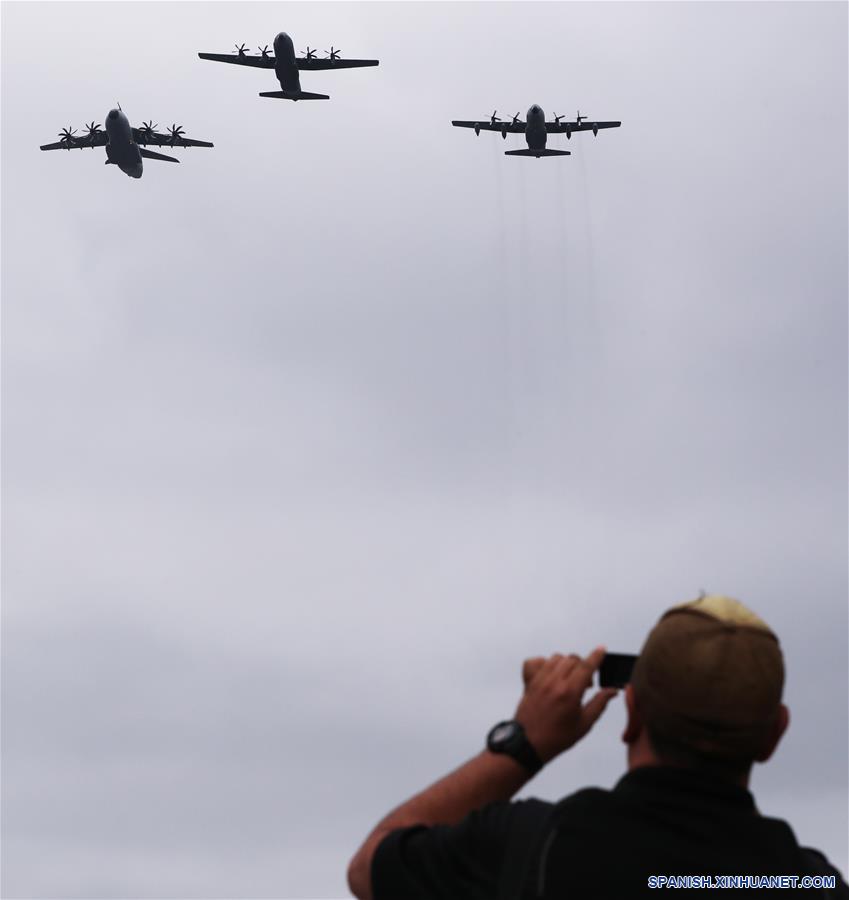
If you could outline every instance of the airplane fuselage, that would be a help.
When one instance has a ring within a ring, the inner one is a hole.
[[[134,178],[141,178],[143,171],[143,163],[139,146],[135,143],[131,127],[127,116],[119,109],[111,109],[108,114],[105,121],[105,128],[109,140],[105,147],[107,158],[107,163],[115,164],[127,175]]]
[[[275,73],[283,91],[297,94],[301,92],[301,88],[294,47],[291,37],[286,32],[280,32],[275,37],[273,43],[275,59]]]
[[[526,120],[525,135],[528,148],[534,150],[542,150],[546,148],[547,134],[545,122],[545,113],[539,105],[535,104],[528,109],[526,116]]]

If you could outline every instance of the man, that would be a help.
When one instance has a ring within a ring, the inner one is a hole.
[[[586,735],[617,691],[603,688],[583,702],[606,651],[601,646],[584,659],[574,655],[526,660],[523,669],[524,693],[512,721],[493,727],[484,751],[389,814],[373,830],[350,863],[347,880],[359,900],[514,898],[522,897],[607,898],[626,900],[663,888],[722,889],[719,896],[794,896],[849,897],[849,888],[821,854],[801,848],[787,823],[760,815],[747,788],[752,763],[768,761],[789,723],[788,709],[781,702],[785,670],[778,640],[768,626],[738,601],[718,596],[705,596],[667,611],[647,637],[625,692],[628,771],[611,791],[587,788],[555,804],[534,800],[507,802],[542,767]]]

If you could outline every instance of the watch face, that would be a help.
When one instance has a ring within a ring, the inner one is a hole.
[[[512,722],[506,722],[496,725],[490,733],[490,742],[495,745],[500,745],[510,740],[516,734],[516,725]]]
[[[533,746],[528,740],[521,722],[514,720],[508,720],[496,724],[490,731],[487,737],[487,749],[492,753],[508,755],[525,768],[530,775],[534,775],[541,769],[543,764]]]

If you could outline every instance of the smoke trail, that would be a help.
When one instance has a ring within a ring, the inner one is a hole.
[[[589,179],[582,146],[576,150],[583,200],[585,245],[585,297],[582,306],[582,345],[581,378],[583,394],[580,400],[583,443],[580,453],[585,458],[592,454],[592,449],[603,428],[607,405],[607,367],[605,359],[605,350],[596,285],[596,264],[592,222]]]
[[[557,254],[559,258],[560,281],[565,298],[568,274],[568,266],[567,262],[568,254],[567,220],[566,213],[566,189],[563,165],[558,165],[556,175],[556,194],[557,218]]]
[[[493,141],[491,157],[495,173],[496,193],[496,220],[495,224],[496,236],[496,252],[495,269],[502,265],[506,256],[506,223],[504,207],[504,195],[503,176],[500,155],[497,147]]]
[[[519,269],[520,285],[529,287],[529,252],[527,210],[527,189],[526,160],[522,158],[511,158],[513,162],[518,163],[519,207]]]
[[[520,429],[517,389],[517,323],[515,277],[515,245],[510,233],[515,213],[510,202],[511,193],[505,188],[504,157],[499,144],[493,141],[491,145],[491,158],[495,176],[495,236],[494,245],[497,254],[489,282],[492,286],[492,315],[499,317],[501,338],[500,356],[501,374],[497,382],[502,386],[503,412],[503,442],[506,466],[505,498],[508,506],[513,506],[518,492],[518,441]],[[508,533],[511,544],[514,536]],[[514,171],[507,174],[513,177]]]
[[[567,218],[567,193],[564,166],[558,164],[556,174],[555,206],[556,228],[556,242],[553,250],[557,257],[557,285],[554,295],[557,299],[555,306],[557,317],[557,333],[562,336],[562,349],[564,358],[569,358],[572,339],[570,332],[570,306],[572,295],[570,280],[568,219]],[[554,161],[560,163],[560,159]]]
[[[504,366],[507,400],[511,408],[508,411],[508,423],[513,422],[514,416],[512,391],[513,373],[513,334],[514,328],[512,304],[512,269],[508,245],[508,231],[510,218],[505,209],[504,178],[501,154],[494,141],[491,145],[491,157],[495,174],[496,219],[494,225],[496,234],[495,239],[496,257],[494,261],[491,279],[494,297],[496,301],[493,312],[501,317],[502,349],[502,365]]]
[[[595,277],[595,261],[588,179],[583,151],[578,153],[579,170],[583,197],[585,224],[586,248],[587,298],[587,321],[593,341],[594,349],[601,353],[598,328],[598,316]]]
[[[530,252],[528,221],[528,208],[526,163],[531,161],[523,158],[511,158],[510,162],[518,164],[517,180],[518,184],[518,283],[516,296],[520,299],[521,305],[517,331],[518,343],[518,362],[523,394],[527,392],[532,377],[533,345],[533,319],[537,302],[535,281],[529,260]]]

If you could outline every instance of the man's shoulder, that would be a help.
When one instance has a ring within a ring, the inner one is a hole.
[[[580,789],[554,802],[532,798],[502,804],[507,826],[502,831],[507,849],[512,855],[525,856],[539,849],[548,834],[565,823],[585,823],[589,821],[602,821],[611,807],[611,791],[596,787]]]
[[[816,876],[823,876],[834,879],[834,887],[832,896],[844,900],[849,897],[849,885],[843,878],[841,873],[820,850],[808,847],[800,847],[800,851],[804,864],[808,869],[810,874]]]
[[[598,815],[614,808],[615,800],[613,792],[607,789],[596,787],[586,787],[564,796],[556,802],[537,801],[538,805],[527,814],[545,818],[549,824],[574,816]]]
[[[587,787],[564,796],[556,801],[549,801],[536,798],[528,798],[491,805],[492,813],[498,815],[499,809],[518,825],[525,823],[547,822],[556,817],[567,816],[573,813],[582,813],[588,810],[599,810],[611,804],[612,791],[598,787]]]
[[[555,818],[565,809],[577,811],[608,792],[592,788],[579,791],[556,802],[534,798],[490,803],[472,812],[456,825],[416,826],[391,832],[378,845],[373,859],[371,872],[375,897],[457,896],[458,892],[467,899],[492,895],[503,890],[502,879],[519,889],[525,872]]]
[[[586,787],[565,796],[554,805],[559,809],[570,809],[573,807],[583,807],[609,803],[613,797],[613,793],[611,790],[599,787]]]

